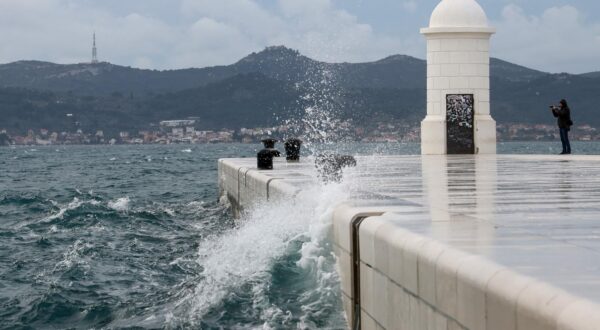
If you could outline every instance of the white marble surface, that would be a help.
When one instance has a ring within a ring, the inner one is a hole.
[[[510,155],[480,156],[406,156],[358,157],[358,168],[346,170],[344,183],[349,189],[349,202],[352,206],[376,208],[393,206],[397,211],[385,213],[384,217],[405,229],[434,239],[470,254],[479,255],[524,275],[530,276],[563,289],[575,295],[600,303],[600,156],[562,156]],[[299,189],[316,184],[314,164],[307,160],[297,164],[289,164],[277,159],[274,171],[260,171],[265,175],[285,181]],[[254,158],[234,161],[247,169],[255,166]]]
[[[384,216],[405,229],[434,239],[468,253],[479,255],[522,274],[530,276],[564,289],[572,294],[600,302],[600,156],[522,156],[500,155],[496,156],[429,156],[383,157],[376,162],[365,159],[359,162],[358,168],[347,173],[348,183],[353,187],[354,205],[367,205],[385,200],[386,204],[412,205],[399,212],[388,213]]]
[[[437,5],[432,14],[430,20],[430,27],[488,27],[487,17],[481,6],[475,0],[443,0]]]
[[[335,195],[326,198],[334,203],[332,238],[339,264],[345,311],[350,318],[351,274],[350,222],[357,217],[367,217],[360,228],[361,315],[363,328],[433,329],[572,330],[595,330],[600,328],[600,225],[599,156],[550,156],[481,155],[477,156],[385,156],[357,157],[358,167],[345,170],[342,187],[320,188],[313,160],[305,159],[299,163],[289,163],[276,158],[274,171],[260,171],[255,168],[255,159],[225,159],[219,161],[219,179],[222,192],[227,194],[233,206],[247,207],[257,203],[288,203],[295,199],[301,207],[312,208],[313,194],[323,197],[333,191]]]

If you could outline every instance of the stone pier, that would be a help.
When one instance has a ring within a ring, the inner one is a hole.
[[[348,198],[340,201],[334,212],[331,236],[338,262],[344,306],[351,329],[408,329],[531,330],[544,329],[595,330],[600,329],[600,175],[600,156],[569,156],[463,155],[459,156],[413,156],[357,157],[358,167],[345,171],[343,184],[347,187]],[[223,196],[227,197],[237,212],[258,203],[292,203],[302,190],[318,185],[313,162],[288,163],[276,159],[274,171],[258,171],[255,159],[224,159],[219,161],[219,184]]]

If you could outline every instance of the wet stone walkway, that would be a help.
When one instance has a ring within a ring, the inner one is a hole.
[[[475,254],[520,273],[551,284],[577,296],[600,303],[600,156],[575,156],[500,155],[496,156],[397,156],[357,157],[358,167],[344,170],[344,184],[348,186],[349,196],[346,204],[357,207],[382,207],[394,210],[385,214],[385,218],[412,232],[428,237],[470,254]],[[260,171],[265,175],[290,184],[301,190],[316,183],[314,162],[306,159],[300,163],[288,164],[282,159],[276,159],[274,171]],[[231,159],[235,164],[250,169],[255,168],[255,159]]]
[[[499,155],[495,156],[425,156],[385,157],[374,159],[359,159],[357,168],[347,172],[347,180],[353,188],[352,204],[356,206],[385,205],[406,205],[384,216],[403,228],[471,254],[479,255],[515,271],[559,287],[574,295],[600,302],[600,156],[541,156]]]

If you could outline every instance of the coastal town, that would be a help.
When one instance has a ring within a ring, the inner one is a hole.
[[[0,145],[71,145],[104,144],[114,145],[119,144],[195,144],[218,143],[256,143],[266,136],[282,138],[292,135],[293,130],[292,125],[284,125],[269,127],[211,130],[205,130],[197,129],[197,121],[193,119],[161,121],[158,125],[158,129],[150,130],[141,130],[134,132],[124,131],[112,135],[106,134],[102,129],[89,132],[80,129],[58,132],[42,129],[37,130],[29,129],[26,134],[12,134],[5,129],[0,128]],[[339,140],[370,143],[401,143],[420,142],[420,125],[415,123],[397,122],[385,122],[377,123],[368,127],[356,126],[349,122],[341,122],[339,126],[345,134],[340,134]],[[551,141],[560,139],[558,130],[555,125],[539,124],[535,125],[527,124],[497,124],[497,132],[499,141]],[[581,125],[573,128],[571,134],[573,141],[600,141],[600,131],[596,128],[589,125]]]

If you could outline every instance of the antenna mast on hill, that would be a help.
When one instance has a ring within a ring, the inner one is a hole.
[[[92,55],[92,59],[91,63],[93,64],[97,64],[98,62],[97,54],[96,39],[96,35],[94,31],[93,38],[93,44]]]

